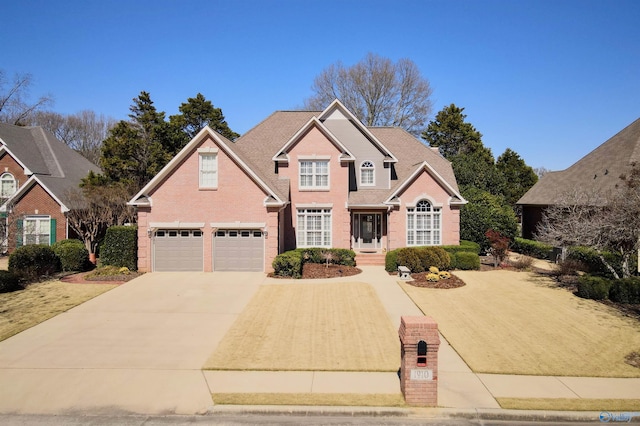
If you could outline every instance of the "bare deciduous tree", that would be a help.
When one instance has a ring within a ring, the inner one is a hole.
[[[598,253],[600,259],[615,278],[619,278],[618,272],[606,259],[603,252],[607,250],[617,252],[622,258],[622,276],[626,278],[631,275],[629,264],[630,259],[640,248],[640,228],[637,223],[640,212],[640,169],[634,165],[629,176],[622,176],[616,190],[607,194],[603,194],[577,189],[558,198],[556,204],[547,208],[537,230],[536,239],[561,247],[580,245],[591,247]]]
[[[82,239],[89,253],[95,254],[99,240],[110,226],[134,222],[135,213],[132,207],[126,205],[129,193],[125,188],[119,185],[101,186],[90,185],[82,189],[70,191],[67,195],[69,210],[66,214],[69,225]]]
[[[11,82],[9,81],[4,70],[0,70],[0,122],[18,125],[23,125],[28,123],[35,112],[53,103],[53,97],[49,95],[42,96],[34,102],[29,102],[29,89],[33,82],[33,78],[31,74],[16,74]]]
[[[111,128],[116,125],[116,120],[90,110],[84,110],[75,114],[69,115],[63,115],[55,112],[45,111],[36,113],[31,121],[31,124],[41,126],[53,133],[56,137],[64,142],[73,149],[95,164],[99,164],[102,143],[107,137]]]
[[[346,67],[340,62],[331,65],[315,78],[312,90],[316,93],[305,101],[305,109],[322,110],[331,102],[337,98],[359,119],[367,126],[400,126],[416,136],[423,130],[432,110],[432,103],[430,97],[432,92],[429,82],[420,73],[415,63],[409,59],[401,59],[395,64],[390,60],[369,52],[363,60],[351,67]]]

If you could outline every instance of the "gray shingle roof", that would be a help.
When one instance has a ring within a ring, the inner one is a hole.
[[[321,111],[276,111],[233,143],[232,149],[251,167],[259,171],[269,185],[288,200],[289,183],[288,179],[283,179],[276,175],[273,157],[311,118],[320,116]],[[451,164],[437,152],[419,141],[413,136],[401,128],[387,127],[375,127],[368,130],[399,160],[394,165],[398,179],[391,182],[393,187],[388,190],[363,190],[352,192],[349,197],[349,204],[366,205],[380,205],[425,161],[429,163],[434,170],[458,192],[458,188]]]
[[[598,193],[606,194],[615,190],[616,186],[620,184],[620,176],[629,173],[634,162],[640,164],[640,118],[632,123],[565,170],[545,174],[516,204],[523,205],[552,205],[564,194],[576,188],[588,189]]]
[[[47,190],[66,205],[68,191],[77,188],[82,178],[86,177],[90,170],[101,174],[100,168],[66,145],[49,132],[40,127],[23,127],[0,123],[0,140],[7,150],[45,185]]]

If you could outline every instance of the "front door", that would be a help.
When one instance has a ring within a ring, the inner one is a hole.
[[[354,213],[354,226],[355,248],[373,249],[381,248],[382,226],[382,215],[379,213]]]

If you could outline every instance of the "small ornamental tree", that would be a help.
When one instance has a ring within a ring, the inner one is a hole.
[[[494,266],[497,267],[506,257],[510,239],[499,232],[492,229],[488,229],[485,235],[489,241],[490,247],[490,252],[494,259]]]

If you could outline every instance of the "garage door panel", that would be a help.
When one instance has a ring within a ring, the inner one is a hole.
[[[219,271],[263,271],[264,253],[264,238],[261,230],[217,230],[214,236],[213,261],[214,270]]]
[[[203,271],[203,242],[202,231],[198,230],[159,230],[155,232],[154,241],[154,271]]]

